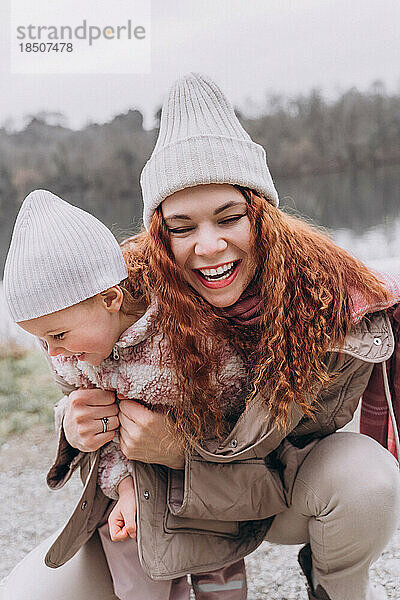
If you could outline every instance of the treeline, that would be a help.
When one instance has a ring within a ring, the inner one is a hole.
[[[134,109],[105,124],[91,124],[76,132],[61,124],[53,124],[46,113],[33,116],[22,131],[12,132],[6,127],[0,128],[0,219],[14,212],[22,198],[32,189],[43,186],[73,201],[75,197],[83,208],[102,207],[102,215],[106,222],[113,222],[113,210],[140,218],[141,208],[139,178],[143,165],[150,155],[157,136],[157,129],[144,130],[142,114]],[[352,88],[333,101],[327,101],[316,89],[307,95],[291,99],[281,96],[270,97],[262,114],[257,118],[247,119],[238,114],[252,138],[267,149],[269,163],[273,176],[278,179],[313,173],[335,172],[368,168],[390,163],[400,162],[400,95],[388,95],[382,83],[376,82],[364,93]]]
[[[376,81],[367,93],[362,93],[353,88],[344,93],[334,101],[327,102],[316,89],[308,95],[290,99],[279,96],[270,98],[268,109],[265,115],[250,121],[246,121],[246,127],[254,138],[268,149],[268,160],[274,175],[282,178],[315,173],[337,172],[362,168],[372,168],[385,164],[400,163],[400,95],[388,95],[382,82]]]

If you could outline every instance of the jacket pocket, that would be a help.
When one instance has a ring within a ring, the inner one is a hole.
[[[173,516],[195,519],[227,522],[246,521],[264,519],[280,513],[287,508],[283,486],[278,472],[267,467],[263,459],[254,459],[222,464],[208,462],[193,455],[186,463],[186,471],[176,478],[172,471],[169,475],[168,490],[168,507]],[[181,491],[179,493],[179,476],[180,478]]]
[[[239,535],[239,523],[231,521],[220,521],[204,520],[178,517],[172,514],[167,507],[165,512],[163,525],[165,533],[190,533],[203,534],[208,535],[212,534],[222,537],[236,539]]]

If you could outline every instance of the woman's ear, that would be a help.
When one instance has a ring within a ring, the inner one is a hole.
[[[109,288],[100,294],[102,303],[105,308],[110,312],[117,312],[119,311],[123,301],[123,292],[119,286],[114,286]]]

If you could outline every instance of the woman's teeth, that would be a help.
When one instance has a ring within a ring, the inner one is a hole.
[[[216,268],[206,269],[198,269],[202,275],[206,280],[211,281],[222,280],[228,278],[232,273],[235,267],[235,261],[222,265]]]

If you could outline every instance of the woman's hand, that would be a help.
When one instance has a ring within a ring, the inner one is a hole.
[[[151,411],[142,405],[132,400],[121,400],[119,404],[120,411],[119,415],[120,427],[119,433],[121,450],[128,459],[154,464],[161,464],[174,469],[184,469],[185,458],[183,445],[171,439],[166,415]]]
[[[115,396],[114,392],[97,389],[87,389],[81,388],[70,393],[66,412],[63,421],[63,426],[66,438],[71,446],[85,452],[91,452],[96,450],[113,439],[116,430],[119,426],[118,411],[118,406],[115,400]],[[108,417],[107,432],[103,434],[103,424],[101,420],[104,417]]]

